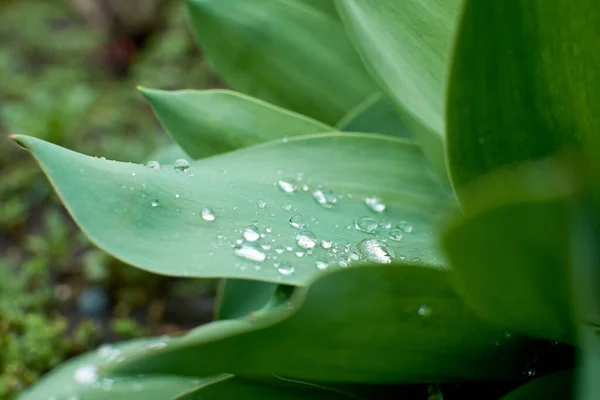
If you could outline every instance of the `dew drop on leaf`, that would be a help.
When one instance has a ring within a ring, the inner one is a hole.
[[[257,227],[254,225],[250,225],[243,229],[242,234],[243,238],[247,241],[249,242],[253,242],[259,239],[260,238],[260,234]]]
[[[207,207],[203,209],[201,213],[202,219],[206,221],[213,221],[215,220],[215,216],[214,212],[212,208]]]
[[[296,251],[295,254],[296,257],[300,258],[304,256],[305,254],[305,252],[303,251]]]
[[[334,192],[328,189],[321,188],[316,190],[312,193],[313,197],[317,203],[326,208],[333,208],[337,202],[338,198]]]
[[[330,249],[333,245],[333,243],[329,240],[323,239],[321,242],[321,247],[324,249]]]
[[[234,254],[244,259],[256,262],[263,262],[266,258],[266,254],[258,247],[248,243],[243,243],[234,248]]]
[[[413,230],[413,226],[409,222],[402,220],[404,221],[399,221],[401,222],[397,224],[397,228],[402,230],[403,232],[407,233],[411,233]]]
[[[73,377],[76,382],[83,385],[91,385],[97,382],[98,378],[98,374],[97,367],[93,365],[87,365],[79,368],[75,371]]]
[[[285,249],[284,247],[280,246],[281,247],[276,247],[275,250],[276,254],[280,254],[284,253]]]
[[[159,202],[158,200],[154,200],[151,202],[151,206],[153,207],[157,207],[159,206]]]
[[[277,183],[278,187],[283,191],[287,193],[291,193],[295,191],[297,189],[295,185],[291,182],[286,180],[279,180]]]
[[[302,231],[296,235],[296,243],[301,247],[305,249],[310,249],[314,248],[317,242],[317,240],[316,236],[313,232],[309,231]]]
[[[277,271],[282,275],[287,276],[292,275],[295,271],[295,269],[293,265],[289,263],[280,263],[277,267]]]
[[[403,231],[400,229],[391,229],[389,233],[389,237],[391,240],[398,241],[402,240],[403,236]]]
[[[266,201],[263,199],[258,199],[257,202],[257,207],[261,209],[264,209],[266,205]]]
[[[325,261],[321,260],[317,260],[315,263],[317,269],[322,270],[323,270],[329,267],[329,263]]]
[[[359,217],[355,222],[355,228],[360,231],[367,233],[372,233],[376,230],[378,226],[378,222],[373,218],[369,217]]]
[[[299,229],[304,227],[305,225],[305,219],[303,215],[299,214],[294,214],[289,220],[289,224],[293,227]]]
[[[371,210],[375,212],[380,213],[384,211],[386,207],[386,206],[382,201],[381,199],[375,196],[368,196],[370,197],[365,197],[364,201],[366,206]]]
[[[184,172],[188,170],[190,167],[190,166],[189,162],[185,159],[176,159],[173,165],[173,169]]]
[[[282,209],[286,211],[288,211],[292,210],[293,206],[290,202],[284,202],[281,206]]]
[[[388,248],[386,244],[379,240],[375,239],[365,239],[360,242],[357,246],[359,251],[367,260],[383,264],[391,263],[394,257],[394,253]]]
[[[431,315],[432,311],[430,307],[426,305],[421,305],[417,311],[419,315],[423,316],[427,316]]]
[[[158,161],[152,160],[150,161],[148,161],[146,165],[148,168],[155,169],[160,169],[160,163]]]

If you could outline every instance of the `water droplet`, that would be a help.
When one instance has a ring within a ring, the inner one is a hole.
[[[282,275],[287,276],[292,275],[295,271],[295,269],[293,265],[288,263],[282,263],[277,266],[277,271]]]
[[[257,201],[257,205],[260,209],[264,209],[266,205],[266,201],[263,199],[258,199]]]
[[[300,258],[304,256],[305,254],[305,252],[301,251],[296,251],[295,254],[296,257]]]
[[[355,252],[351,251],[348,254],[348,259],[352,261],[356,261],[360,259],[359,255]]]
[[[152,160],[147,162],[146,166],[153,169],[160,169],[160,163],[157,161]]]
[[[384,211],[386,207],[386,206],[379,197],[371,196],[369,197],[365,197],[364,201],[367,207],[371,210],[375,212],[380,213]]]
[[[135,174],[137,173],[133,172],[130,174],[134,177],[137,175]]]
[[[415,258],[411,258],[409,261],[412,263],[418,264],[422,263],[422,262],[421,258],[417,257],[413,257]]]
[[[302,191],[307,192],[309,190],[309,186],[306,184],[305,183],[302,187]]]
[[[240,257],[251,261],[258,262],[263,262],[266,258],[266,253],[262,252],[260,248],[252,244],[246,243],[242,243],[244,244],[239,245],[234,248],[234,254]]]
[[[377,221],[373,218],[369,217],[359,217],[355,222],[355,227],[356,229],[366,233],[372,233],[377,229],[378,225]]]
[[[530,368],[525,371],[525,375],[529,377],[532,377],[536,375],[536,370],[532,368]]]
[[[319,270],[323,270],[329,267],[329,263],[328,263],[325,261],[321,260],[317,260],[315,264],[316,266]]]
[[[430,307],[426,305],[421,305],[417,311],[419,315],[423,316],[427,316],[431,315],[432,311]]]
[[[289,139],[286,137],[284,137],[281,139],[282,143],[288,143]]]
[[[174,163],[173,168],[179,171],[185,172],[186,171],[190,168],[190,165],[188,161],[184,159],[176,159]]]
[[[295,185],[292,183],[286,180],[279,180],[277,183],[277,184],[281,190],[287,193],[291,193],[295,191],[297,189]]]
[[[203,209],[201,213],[202,219],[206,221],[213,221],[215,220],[215,216],[214,212],[212,208],[207,207]]]
[[[386,244],[376,239],[365,239],[358,244],[357,247],[361,254],[369,260],[375,262],[384,264],[391,263],[394,256],[393,252],[388,248]]]
[[[332,190],[326,189],[321,188],[313,191],[312,195],[316,202],[326,208],[332,208],[337,203],[338,197]]]
[[[262,244],[261,247],[263,250],[268,251],[270,250],[272,246],[267,244]]]
[[[293,227],[299,229],[304,227],[305,225],[305,219],[303,215],[299,214],[294,214],[289,220],[289,224]]]
[[[97,367],[93,365],[87,365],[79,368],[75,371],[73,376],[76,382],[83,385],[91,385],[97,382],[98,378],[98,374]]]
[[[250,225],[243,229],[242,234],[243,238],[249,242],[253,242],[259,239],[260,235],[259,231],[257,227],[253,225]]]
[[[400,229],[392,229],[389,233],[389,237],[391,240],[398,241],[402,240],[403,236],[403,231]]]
[[[325,239],[321,241],[321,247],[324,249],[330,249],[333,245],[334,244],[330,241]]]
[[[159,206],[159,202],[158,200],[154,200],[151,202],[151,206],[153,207],[157,207]]]
[[[285,248],[281,246],[277,247],[275,249],[276,254],[282,254],[285,250]]]
[[[281,207],[283,210],[290,211],[292,208],[293,207],[291,203],[287,202],[286,202],[284,203],[283,203]]]
[[[413,227],[409,222],[402,220],[404,221],[399,221],[401,222],[397,224],[397,228],[402,230],[402,231],[406,233],[410,233],[413,231]]]
[[[175,198],[179,198],[180,196],[180,195],[176,193],[175,196]]]
[[[313,232],[309,231],[303,231],[296,235],[296,241],[299,246],[305,249],[310,249],[314,248],[317,242],[317,240],[316,236]]]
[[[386,229],[390,229],[392,225],[392,223],[388,220],[384,220],[379,223],[379,225],[380,227]]]

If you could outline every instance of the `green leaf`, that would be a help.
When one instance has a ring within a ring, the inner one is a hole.
[[[394,136],[409,138],[413,137],[412,133],[400,118],[394,105],[381,93],[376,93],[365,100],[347,114],[338,122],[337,126],[341,131],[360,132],[367,132],[387,134]]]
[[[464,214],[455,219],[444,232],[442,242],[448,258],[457,275],[459,287],[470,305],[479,311],[481,315],[504,325],[510,330],[539,338],[574,343],[576,335],[575,305],[572,290],[572,271],[570,267],[570,227],[572,207],[577,191],[577,179],[551,164],[539,164],[533,166],[520,168],[516,171],[503,172],[490,177],[468,192],[470,202]]]
[[[276,290],[277,285],[272,283],[246,280],[230,280],[223,280],[220,284],[216,300],[215,319],[233,319],[248,316],[250,313],[258,310],[265,306]]]
[[[334,400],[351,399],[351,397],[338,393],[321,389],[304,387],[306,388],[276,386],[234,377],[232,377],[191,391],[178,397],[173,400],[225,400],[230,399],[285,400],[300,400],[309,398],[319,400]]]
[[[419,258],[424,262],[441,263],[432,232],[438,215],[451,200],[449,190],[435,181],[421,152],[414,143],[385,136],[366,134],[330,134],[307,136],[245,149],[193,162],[185,173],[163,165],[159,170],[133,164],[104,160],[79,154],[31,137],[16,136],[15,140],[32,152],[77,223],[91,240],[101,248],[125,262],[146,270],[167,275],[247,279],[303,286],[318,271],[316,260],[335,263],[350,255],[345,248],[358,252],[355,246],[365,239],[375,240],[375,233],[388,234],[388,229],[372,226],[378,222],[385,226],[410,225],[412,233],[404,233],[401,241],[389,240],[388,245],[398,258]],[[265,237],[237,248],[243,230],[251,224]],[[317,236],[311,255],[297,244],[304,229]],[[365,196],[379,196],[386,207],[380,214],[365,205]],[[324,205],[316,201],[311,192],[322,186],[334,193]],[[202,215],[205,208],[213,209],[214,221],[206,220]],[[326,250],[315,243],[328,239],[335,245]],[[385,263],[389,258],[378,253],[369,255]],[[280,247],[292,249],[279,254]],[[357,223],[363,231],[354,228]]]
[[[447,148],[451,178],[458,190],[476,178],[499,167],[519,164],[553,154],[564,147],[578,146],[579,140],[588,141],[594,146],[582,145],[595,160],[599,152],[600,102],[595,98],[600,92],[600,59],[596,56],[600,43],[600,2],[593,0],[570,2],[559,0],[501,0],[489,1],[467,0],[453,60],[447,104]]]
[[[188,159],[192,158],[189,154],[185,153],[177,144],[170,144],[157,150],[147,158],[151,160],[159,162],[161,164],[172,164],[175,160],[183,158],[184,159]]]
[[[139,377],[100,377],[98,371],[107,362],[117,359],[124,352],[145,351],[163,343],[160,339],[139,339],[114,345],[105,345],[94,351],[84,354],[62,364],[46,375],[39,381],[20,396],[18,400],[37,400],[44,399],[67,400],[75,399],[96,400],[129,400],[133,399],[154,400],[165,400],[196,387],[224,379],[222,376],[199,380],[186,377],[180,377],[170,374]]]
[[[370,265],[333,271],[322,275],[305,290],[297,291],[289,303],[247,319],[214,322],[199,328],[182,338],[170,341],[167,346],[150,354],[137,354],[109,367],[109,371],[120,374],[158,373],[164,370],[177,374],[196,376],[212,375],[217,370],[248,376],[282,376],[287,378],[321,382],[378,383],[410,383],[464,380],[520,379],[529,355],[524,346],[528,343],[516,337],[506,338],[503,330],[475,318],[464,306],[447,279],[447,272],[423,266],[393,265]],[[210,363],[198,362],[210,358]]]
[[[223,90],[211,90],[199,91],[193,90],[167,91],[139,88],[146,98],[165,129],[182,148],[195,159],[229,151],[277,139],[305,134],[335,131],[336,129],[320,122],[256,99],[234,92]]]
[[[574,386],[574,371],[569,370],[548,375],[534,380],[524,385],[504,396],[501,400],[575,400]]]
[[[234,89],[311,117],[329,124],[334,124],[349,110],[377,90],[377,86],[365,70],[360,59],[346,35],[343,25],[337,16],[324,11],[324,7],[314,7],[315,1],[291,0],[276,1],[268,0],[188,0],[187,7],[190,24],[203,50],[212,61],[222,78]]]
[[[340,13],[357,47],[366,63],[377,77],[383,88],[398,105],[409,127],[419,139],[427,156],[440,172],[445,171],[443,150],[445,86],[453,35],[456,28],[461,0],[338,0]]]

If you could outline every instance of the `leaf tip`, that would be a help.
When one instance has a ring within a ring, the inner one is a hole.
[[[29,150],[28,146],[27,137],[28,136],[16,134],[11,134],[10,133],[9,138],[22,148],[26,150]]]

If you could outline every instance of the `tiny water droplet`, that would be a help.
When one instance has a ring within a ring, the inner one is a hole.
[[[321,247],[324,249],[330,249],[333,245],[333,243],[331,241],[324,239],[321,242]]]
[[[189,162],[185,159],[178,159],[174,161],[173,168],[179,171],[185,172],[186,171],[190,168],[190,166]]]
[[[151,206],[153,207],[157,207],[159,206],[159,202],[158,200],[154,200],[151,202]]]
[[[404,221],[399,221],[401,222],[397,224],[397,228],[402,230],[403,232],[407,233],[411,233],[413,230],[413,226],[409,222],[402,220]]]
[[[91,385],[97,382],[98,378],[98,374],[97,367],[93,365],[87,365],[79,368],[75,371],[73,377],[76,382],[83,385]]]
[[[130,174],[134,177],[137,175],[135,174],[137,173],[133,172]]]
[[[323,270],[329,267],[329,263],[328,263],[325,261],[321,260],[317,260],[315,264],[316,266],[319,270]]]
[[[321,188],[313,191],[312,195],[316,202],[326,208],[333,208],[337,202],[338,198],[336,194],[332,190],[326,189]]]
[[[277,184],[281,190],[287,193],[291,193],[295,191],[297,189],[295,185],[292,183],[286,180],[279,180],[277,183]]]
[[[284,137],[281,139],[282,143],[288,143],[289,139],[286,137]]]
[[[290,211],[292,208],[293,207],[291,203],[287,202],[286,202],[282,204],[281,207],[283,210]]]
[[[382,220],[379,224],[380,227],[384,229],[389,229],[391,228],[392,224],[389,220]]]
[[[278,254],[280,254],[284,253],[285,249],[284,247],[280,246],[275,248],[275,252]]]
[[[152,160],[147,162],[146,166],[152,169],[160,169],[160,163],[158,161]]]
[[[250,225],[243,229],[242,234],[245,240],[250,241],[248,242],[253,242],[259,239],[260,238],[260,234],[257,227],[253,225]]]
[[[289,220],[289,224],[293,227],[299,229],[303,228],[306,225],[304,216],[300,214],[294,214]]]
[[[313,232],[309,231],[302,231],[296,235],[296,241],[299,246],[305,249],[310,249],[314,248],[317,242],[317,240],[316,236]]]
[[[394,257],[394,253],[389,249],[385,243],[376,239],[365,239],[360,242],[357,247],[360,252],[367,260],[375,262],[384,264],[391,263]]]
[[[367,233],[372,233],[377,229],[378,225],[377,221],[373,218],[369,217],[359,217],[355,222],[355,228],[360,231]]]
[[[413,257],[415,258],[411,258],[409,261],[412,263],[420,264],[422,262],[421,258],[417,257]]]
[[[418,314],[422,316],[427,316],[431,315],[432,311],[430,307],[426,305],[421,305],[418,310]]]
[[[234,254],[240,257],[251,261],[258,262],[263,262],[266,258],[266,253],[262,252],[260,248],[252,244],[248,243],[244,243],[234,248]]]
[[[266,201],[263,199],[258,199],[257,201],[257,205],[260,209],[264,209],[266,205]]]
[[[525,371],[525,375],[529,377],[532,377],[536,375],[536,370],[532,368],[530,368]]]
[[[180,196],[180,195],[176,193],[175,196],[175,198],[179,198]]]
[[[215,219],[215,215],[213,209],[209,207],[207,207],[203,209],[201,213],[202,219],[206,221],[214,221]]]
[[[277,269],[280,274],[286,276],[292,275],[295,271],[295,269],[293,265],[289,263],[282,263],[278,265]]]
[[[309,190],[309,186],[306,184],[305,183],[302,187],[302,191],[307,192]]]
[[[267,233],[271,233],[272,232],[272,228],[270,227],[266,227],[265,230]]]
[[[375,196],[368,196],[370,197],[365,197],[364,201],[366,206],[371,210],[375,212],[380,213],[384,211],[386,207],[386,206],[382,201],[381,199]]]
[[[391,229],[389,233],[389,237],[391,240],[398,241],[402,240],[403,236],[403,231],[400,229]]]
[[[356,252],[350,251],[348,254],[348,259],[352,261],[356,261],[360,259],[360,257]]]
[[[296,251],[295,254],[296,257],[300,258],[304,256],[305,254],[305,252],[301,251]]]

